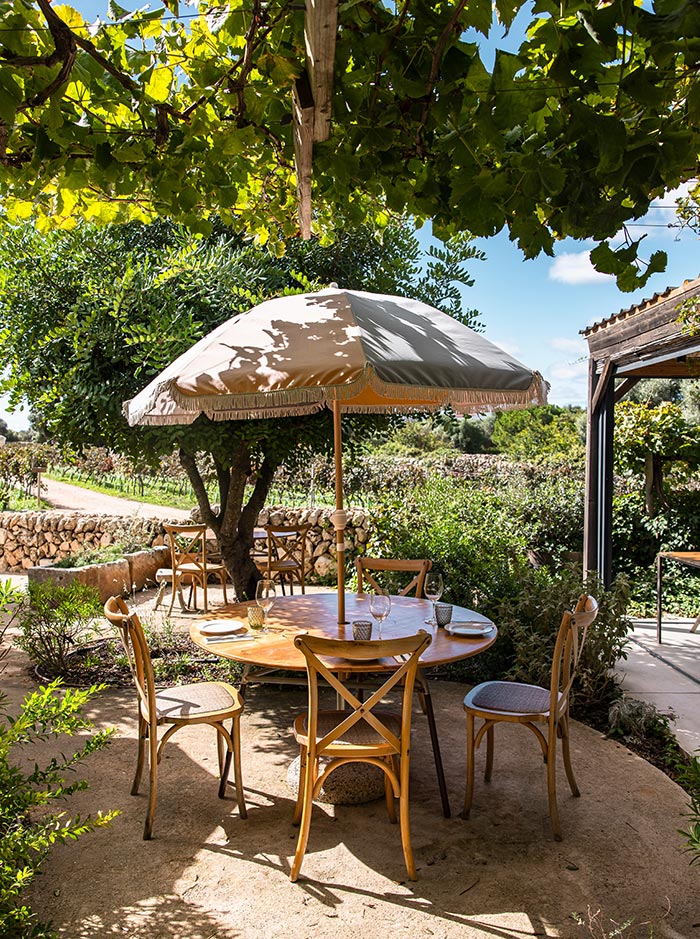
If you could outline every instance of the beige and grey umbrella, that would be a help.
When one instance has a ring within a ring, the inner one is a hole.
[[[123,405],[129,424],[177,424],[193,422],[201,412],[213,420],[252,419],[311,413],[326,406],[333,409],[336,480],[336,508],[333,519],[336,530],[339,622],[344,622],[344,531],[347,519],[343,508],[341,412],[426,411],[449,405],[458,413],[474,413],[546,403],[546,385],[542,378],[482,336],[441,311],[416,300],[333,288],[315,293],[286,296],[261,303],[245,313],[232,317],[180,356],[135,397]]]

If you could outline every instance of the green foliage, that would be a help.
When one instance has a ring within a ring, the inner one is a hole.
[[[554,572],[546,568],[533,569],[520,564],[517,580],[519,587],[516,593],[497,599],[492,617],[499,625],[499,642],[509,646],[510,664],[506,675],[509,679],[549,687],[552,661],[557,632],[564,612],[573,608],[584,589],[596,597],[600,611],[589,631],[581,657],[573,694],[574,708],[590,708],[615,696],[617,685],[612,670],[619,660],[626,657],[627,636],[630,626],[626,613],[629,596],[629,584],[626,579],[618,577],[609,591],[605,591],[592,575],[584,586],[579,566],[571,565]]]
[[[109,824],[117,812],[68,818],[59,805],[73,794],[87,788],[86,782],[77,778],[67,782],[64,775],[71,774],[84,759],[107,745],[111,731],[101,731],[87,738],[72,755],[59,754],[42,763],[34,761],[33,747],[38,743],[65,735],[72,736],[90,731],[93,725],[80,714],[99,688],[60,691],[57,681],[26,696],[19,714],[10,715],[5,697],[0,698],[0,872],[0,933],[7,939],[48,939],[55,934],[48,924],[42,923],[25,901],[26,891],[40,872],[53,845],[75,840],[83,834]]]
[[[634,587],[632,609],[635,615],[649,616],[656,614],[656,554],[664,550],[692,550],[697,544],[697,534],[700,529],[700,490],[679,487],[668,491],[666,504],[651,518],[645,511],[644,496],[640,491],[620,492],[613,499],[613,553],[615,569],[629,578]],[[700,605],[700,577],[686,566],[670,562],[664,562],[664,608],[666,612],[687,616],[695,616]]]
[[[455,282],[466,276],[463,258],[476,257],[466,236],[456,240],[435,263],[430,279],[419,269],[417,241],[404,224],[387,226],[381,244],[364,229],[349,224],[341,242],[326,250],[321,244],[297,245],[289,257],[278,258],[218,226],[207,240],[199,240],[169,223],[96,229],[85,224],[74,232],[55,232],[44,238],[27,226],[5,226],[0,258],[0,353],[8,368],[0,386],[9,392],[12,407],[26,400],[45,434],[80,452],[87,446],[105,447],[131,456],[134,469],[155,468],[176,449],[197,498],[202,517],[214,532],[239,596],[248,596],[258,575],[249,557],[253,527],[278,465],[286,463],[288,472],[309,463],[315,454],[331,451],[333,426],[328,412],[297,418],[213,422],[202,415],[189,426],[130,428],[122,414],[122,401],[134,396],[163,367],[222,322],[267,298],[327,284],[336,266],[344,269],[346,287],[368,289],[376,284],[388,292],[408,292],[419,297],[441,289],[445,306],[455,308]],[[360,415],[345,423],[347,450],[357,450],[362,434],[386,419]],[[218,490],[218,514],[213,511],[208,486],[214,481]]]
[[[314,229],[328,239],[348,221],[368,220],[381,233],[395,213],[410,212],[419,220],[432,219],[439,235],[468,231],[488,237],[505,228],[527,258],[553,251],[554,242],[566,236],[598,239],[595,262],[616,274],[622,289],[633,289],[664,264],[660,251],[643,264],[638,261],[639,243],[629,239],[614,253],[606,241],[629,221],[643,216],[655,195],[695,177],[700,140],[700,115],[693,79],[699,56],[695,40],[700,31],[695,3],[646,5],[588,0],[529,6],[521,0],[456,5],[433,1],[405,6],[369,0],[339,5],[330,137],[314,146]],[[240,226],[277,256],[298,232],[292,89],[307,65],[303,7],[278,1],[228,7],[197,3],[180,17],[176,3],[127,15],[117,6],[110,8],[116,21],[88,24],[71,6],[1,0],[0,16],[6,25],[0,59],[0,118],[5,128],[0,155],[0,196],[12,222],[35,215],[41,226],[69,227],[79,215],[104,224],[129,218],[173,217],[204,236],[216,228],[215,212],[228,224]],[[491,71],[482,62],[479,43],[497,22],[509,26],[522,11],[525,37],[518,49],[497,49]]]
[[[582,410],[578,408],[564,408],[553,405],[544,405],[526,409],[501,412],[496,415],[491,440],[493,447],[498,451],[522,460],[561,459],[564,454],[570,461],[583,460],[585,456],[585,429],[581,423]]]
[[[612,703],[609,711],[608,722],[608,736],[620,740],[626,744],[639,743],[649,736],[654,736],[664,741],[671,742],[675,739],[671,730],[669,715],[660,713],[653,704],[623,695]]]
[[[76,582],[64,587],[58,585],[51,581],[43,583],[30,583],[27,596],[19,614],[19,622],[21,633],[16,642],[30,657],[42,675],[52,678],[66,674],[69,654],[95,634],[94,620],[103,611],[95,588]]]
[[[428,420],[418,420],[409,418],[396,428],[386,441],[373,452],[378,456],[395,456],[413,458],[429,456],[452,448],[446,434],[433,426],[432,422]]]
[[[680,405],[665,400],[655,406],[631,401],[621,401],[616,408],[615,437],[616,451],[621,468],[637,472],[643,472],[647,455],[654,455],[666,460],[682,461],[696,467],[700,461],[700,427],[691,425],[684,419]]]
[[[693,755],[690,760],[679,768],[678,781],[686,790],[690,796],[687,816],[689,821],[687,829],[682,830],[678,833],[684,836],[687,851],[691,853],[691,864],[700,863],[700,757]]]
[[[18,492],[28,498],[32,489],[36,490],[37,477],[35,468],[46,466],[55,458],[55,450],[47,445],[37,444],[10,443],[0,447],[0,511],[7,510]]]
[[[444,600],[481,611],[499,623],[499,642],[484,655],[448,669],[457,678],[472,681],[507,677],[548,686],[556,632],[564,611],[573,607],[583,589],[580,566],[558,564],[533,568],[528,561],[536,544],[541,551],[546,543],[559,554],[562,548],[555,543],[557,510],[559,503],[564,514],[559,520],[560,541],[565,544],[572,531],[580,544],[580,505],[572,508],[565,490],[551,513],[551,526],[545,520],[539,532],[531,524],[532,501],[519,499],[522,482],[496,487],[491,491],[457,481],[432,476],[408,496],[404,492],[376,507],[373,513],[373,535],[366,552],[374,556],[429,558],[445,580]],[[616,687],[609,671],[624,652],[629,624],[625,616],[629,595],[629,582],[620,576],[611,591],[604,592],[594,579],[587,586],[599,601],[600,613],[589,635],[580,666],[576,693],[582,707],[613,696]],[[533,501],[546,504],[548,481],[538,478],[531,491]]]

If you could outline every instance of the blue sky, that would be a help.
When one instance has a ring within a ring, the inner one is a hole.
[[[551,386],[549,400],[555,404],[586,405],[587,345],[580,335],[581,330],[671,286],[677,286],[700,275],[699,239],[690,232],[668,227],[675,221],[674,196],[669,194],[654,205],[645,220],[629,227],[630,235],[635,239],[645,234],[640,254],[647,258],[654,250],[661,249],[668,253],[667,271],[653,275],[644,289],[630,294],[619,292],[612,277],[596,274],[587,256],[593,244],[566,240],[557,245],[554,258],[542,256],[528,262],[503,232],[491,239],[479,239],[476,243],[486,254],[486,261],[472,263],[470,271],[475,280],[474,286],[464,290],[465,305],[478,309],[487,337],[529,366],[540,371]],[[516,48],[522,35],[516,24],[506,40],[497,35],[484,45],[482,55],[487,63],[495,43],[504,48]],[[105,21],[107,0],[74,0],[73,5],[91,20],[99,13]],[[27,414],[8,415],[0,409],[0,414],[14,430],[28,427]],[[421,238],[427,245],[430,233],[424,228]]]
[[[487,255],[486,261],[474,263],[470,269],[476,283],[463,291],[465,305],[479,309],[487,337],[526,364],[542,373],[551,386],[549,397],[550,403],[585,405],[587,394],[587,343],[580,335],[581,330],[672,286],[677,286],[700,275],[700,247],[697,237],[689,232],[667,227],[675,221],[674,197],[669,195],[652,207],[647,217],[628,230],[633,238],[646,234],[639,253],[646,258],[655,250],[665,250],[668,255],[667,271],[652,276],[644,289],[631,293],[619,292],[613,278],[598,274],[592,267],[588,255],[593,244],[566,240],[556,245],[554,258],[543,256],[528,262],[509,240],[506,231],[491,239],[478,239],[476,243]]]

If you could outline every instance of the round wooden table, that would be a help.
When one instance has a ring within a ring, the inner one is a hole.
[[[190,636],[194,643],[203,650],[244,664],[246,668],[241,683],[241,691],[252,682],[274,680],[270,674],[280,670],[306,672],[305,659],[292,640],[301,631],[336,639],[352,639],[351,621],[361,619],[373,621],[373,638],[378,638],[378,628],[369,611],[369,595],[346,594],[346,612],[348,623],[342,627],[337,624],[337,593],[327,592],[277,598],[267,617],[268,633],[255,632],[254,638],[244,641],[208,636],[201,632],[197,621],[190,626]],[[432,602],[412,597],[392,596],[391,613],[382,625],[382,638],[386,639],[415,634],[422,628],[432,635],[432,642],[421,657],[418,678],[421,703],[428,721],[435,760],[444,816],[451,817],[429,686],[423,670],[436,666],[459,661],[481,653],[492,646],[498,635],[496,627],[486,635],[471,637],[453,636],[443,628],[427,625],[425,621],[432,616]],[[357,664],[344,659],[330,660],[333,670],[345,672],[389,671],[399,666],[395,659],[379,659],[369,669],[367,663]],[[248,627],[247,610],[254,602],[225,605],[208,614],[205,620],[234,620],[237,625]],[[454,605],[453,622],[467,621],[487,624],[492,621],[474,611]]]

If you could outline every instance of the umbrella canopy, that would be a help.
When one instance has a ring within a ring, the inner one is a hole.
[[[215,420],[273,417],[311,413],[326,406],[334,409],[336,476],[336,511],[334,518],[337,534],[339,591],[339,621],[344,618],[343,588],[345,519],[343,514],[340,421],[340,411],[367,412],[430,410],[449,405],[462,414],[525,406],[546,402],[546,385],[541,377],[476,332],[433,307],[416,300],[333,288],[316,293],[286,296],[261,303],[245,313],[232,317],[180,356],[135,397],[123,405],[129,424],[178,424],[191,422],[202,413]]]

